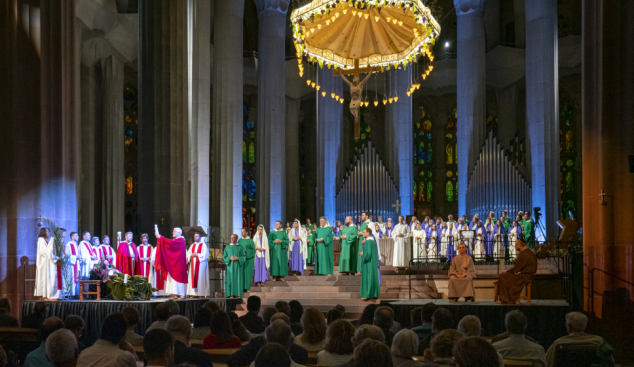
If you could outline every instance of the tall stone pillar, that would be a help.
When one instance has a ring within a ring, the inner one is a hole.
[[[211,3],[207,0],[188,0],[188,70],[190,83],[189,88],[189,140],[191,196],[190,201],[190,225],[201,225],[205,226],[209,224],[209,203],[210,173],[209,169],[210,143],[211,76],[210,71]]]
[[[100,79],[97,68],[93,66],[85,66],[81,65],[81,89],[82,91],[80,99],[81,107],[81,116],[80,137],[78,141],[80,168],[82,173],[79,177],[78,183],[80,187],[80,201],[79,230],[84,231],[88,230],[92,233],[98,229],[94,227],[96,217],[100,218],[100,213],[96,215],[98,205],[96,201],[101,192],[96,190],[96,179],[97,173],[96,166],[96,130],[97,124],[101,122],[101,97]]]
[[[559,219],[558,209],[560,194],[560,182],[558,100],[558,91],[557,2],[550,0],[534,0],[526,3],[525,11],[526,17],[526,28],[531,30],[526,34],[526,106],[528,146],[530,150],[532,178],[531,182],[533,207],[540,207],[542,215],[540,222],[546,230],[546,237],[555,238],[558,234],[557,220]],[[540,229],[535,233],[538,239],[543,239]]]
[[[187,18],[187,2],[178,0],[157,1],[153,0],[139,0],[139,7],[139,155],[138,216],[139,230],[146,232],[153,230],[153,225],[158,223],[161,234],[169,234],[173,226],[182,226],[189,223],[190,187],[189,179],[188,126]]]
[[[255,0],[259,22],[258,33],[258,113],[256,153],[256,180],[258,187],[256,198],[256,204],[258,221],[270,230],[274,228],[277,220],[285,220],[286,201],[285,188],[285,75],[285,64],[284,60],[285,52],[286,14],[288,7],[289,0]]]
[[[413,131],[412,108],[412,98],[406,95],[411,78],[412,67],[405,69],[398,69],[387,72],[387,76],[392,87],[392,95],[399,95],[398,100],[387,105],[387,114],[386,125],[391,126],[392,136],[387,138],[391,140],[390,148],[392,149],[390,153],[393,168],[391,172],[394,175],[395,183],[398,189],[402,206],[399,212],[405,215],[413,215],[414,209],[413,186]]]
[[[300,206],[300,185],[299,154],[300,146],[299,141],[300,99],[286,98],[286,128],[285,144],[286,156],[285,163],[286,195],[286,217],[288,221],[301,217]]]
[[[317,153],[317,217],[324,215],[333,226],[335,220],[336,210],[336,195],[337,183],[336,178],[338,158],[340,154],[341,134],[337,133],[341,131],[341,127],[343,115],[343,108],[348,106],[348,101],[342,103],[330,97],[329,92],[333,90],[342,90],[342,83],[341,76],[333,76],[332,71],[325,67],[318,70],[318,81],[321,86],[321,91],[327,91],[325,98],[319,93],[317,99]],[[315,218],[313,222],[319,224],[319,219]]]
[[[484,11],[484,15],[486,35],[486,49],[489,50],[493,49],[501,43],[501,29],[500,25],[501,15],[501,3],[500,5],[501,0],[488,0],[485,4]]]
[[[220,237],[229,243],[229,236],[233,233],[239,234],[242,226],[242,162],[243,116],[243,28],[244,0],[215,0],[214,19],[213,107],[212,144],[213,150],[211,204],[211,224],[220,227]],[[260,190],[258,185],[258,195]]]
[[[458,216],[467,212],[466,201],[466,194],[468,186],[468,178],[473,167],[485,132],[486,99],[485,60],[486,45],[485,40],[485,28],[483,14],[484,0],[454,0],[457,17],[457,108],[458,115],[457,132],[458,167]]]

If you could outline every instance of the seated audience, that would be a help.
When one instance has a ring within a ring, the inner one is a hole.
[[[433,314],[439,307],[434,303],[427,303],[423,305],[421,312],[421,325],[411,328],[418,336],[420,341],[424,340],[428,336],[432,333],[432,318]]]
[[[419,349],[417,355],[421,356],[424,355],[424,350],[430,347],[431,341],[437,334],[443,330],[449,329],[453,328],[454,323],[452,317],[451,313],[448,309],[439,307],[432,315],[432,331],[426,338],[421,341],[419,345]]]
[[[0,367],[5,367],[8,365],[9,359],[8,361],[8,356],[5,352],[2,346],[0,344]]]
[[[35,302],[33,313],[24,317],[21,322],[21,328],[30,328],[39,330],[41,328],[42,324],[46,318],[46,302]]]
[[[396,333],[393,339],[391,350],[393,365],[401,367],[419,367],[421,364],[411,358],[417,354],[419,339],[415,332],[409,329],[403,329]],[[416,315],[419,320],[421,315]]]
[[[358,327],[361,325],[373,325],[374,323],[374,316],[375,312],[379,305],[375,304],[368,304],[364,309],[358,321],[356,326]]]
[[[122,310],[122,314],[123,314],[127,321],[127,329],[125,339],[127,342],[134,346],[143,346],[143,337],[135,332],[135,327],[140,321],[140,315],[137,309],[133,307],[127,307]]]
[[[268,344],[276,343],[282,345],[286,351],[290,351],[292,343],[292,339],[291,330],[290,326],[282,320],[277,320],[272,322],[270,326],[265,330],[265,337]],[[291,367],[301,367],[302,365],[295,362],[291,359]],[[250,363],[250,367],[254,367],[256,362]]]
[[[76,338],[79,351],[81,353],[87,347],[83,343],[78,340],[82,335],[83,330],[85,326],[84,320],[80,316],[74,315],[69,315],[64,321],[65,329],[69,330]]]
[[[147,362],[146,366],[151,366],[172,367],[174,364],[174,338],[171,333],[163,329],[157,328],[146,333],[144,337],[143,346],[145,358]]]
[[[390,350],[384,343],[371,339],[367,339],[354,349],[354,357],[355,365],[361,367],[393,367],[393,362]]]
[[[473,315],[467,315],[462,318],[459,322],[457,330],[462,333],[466,337],[481,337],[481,324],[480,320],[477,316]]]
[[[261,299],[257,296],[250,296],[247,300],[247,308],[248,312],[244,315],[239,318],[242,323],[247,329],[247,330],[253,334],[258,334],[264,331],[263,319],[258,315],[260,310],[261,304]]]
[[[170,332],[174,338],[174,364],[187,363],[200,367],[212,367],[212,361],[211,356],[198,348],[191,347],[190,342],[192,333],[192,329],[190,321],[186,317],[177,315],[169,318],[165,329]]]
[[[206,308],[207,308],[214,313],[217,311],[219,311],[223,309],[214,301],[208,301],[202,306]]]
[[[343,319],[344,317],[345,319],[345,314],[346,310],[344,306],[339,304],[338,304],[334,306],[334,309],[337,309],[341,314]]]
[[[395,333],[391,329],[393,325],[394,315],[394,311],[390,307],[382,306],[377,308],[374,314],[374,325],[378,326],[383,332],[385,337],[385,342],[388,347],[391,347],[393,338]]]
[[[584,332],[586,328],[588,319],[583,313],[577,312],[572,312],[567,314],[566,315],[566,325],[567,335],[555,340],[548,350],[546,356],[546,362],[549,367],[554,365],[556,348],[558,345],[565,344],[590,345],[594,345],[598,346],[606,342],[602,337],[596,335],[588,334]]]
[[[0,327],[19,327],[18,321],[10,315],[11,311],[11,301],[7,298],[2,298],[0,301]]]
[[[48,360],[46,356],[46,349],[45,344],[48,337],[54,332],[65,327],[63,323],[58,317],[53,316],[45,319],[40,330],[41,344],[37,349],[28,354],[24,362],[24,367],[42,367],[53,366]]]
[[[327,326],[321,311],[315,308],[309,308],[303,313],[302,320],[303,333],[296,337],[294,343],[302,347],[310,352],[316,352],[324,350],[327,342],[326,335]]]
[[[410,329],[422,325],[421,315],[422,313],[422,307],[416,307],[410,311],[410,321],[411,325]]]
[[[210,334],[206,335],[203,341],[203,349],[216,349],[237,348],[241,348],[241,342],[239,338],[233,334],[230,318],[226,312],[222,311],[217,311],[212,316],[210,328]]]
[[[228,314],[230,318],[232,326],[233,333],[243,342],[248,342],[253,337],[250,333],[246,328],[240,321],[236,313],[234,312],[229,312]]]
[[[293,363],[290,356],[288,351],[281,345],[277,343],[268,343],[261,348],[256,357],[254,363],[254,367],[290,367]]]
[[[302,306],[297,300],[293,300],[289,302],[290,311],[290,315],[291,329],[295,335],[299,335],[303,333],[301,322],[302,316],[304,311]]]
[[[350,361],[353,357],[354,347],[352,343],[352,339],[355,334],[355,328],[350,322],[341,319],[333,322],[327,329],[327,339],[328,341],[323,351],[320,351],[317,355],[317,365],[322,366],[336,366]]]
[[[372,325],[365,325],[358,327],[352,340],[353,346],[356,349],[364,340],[369,339],[375,340],[384,343],[384,336],[382,330],[376,326]],[[342,364],[336,367],[355,367],[355,360],[353,359],[346,363]]]
[[[172,299],[168,300],[164,303],[168,306],[170,316],[180,315],[180,309],[178,303]]]
[[[211,318],[213,314],[211,310],[205,307],[201,307],[196,313],[194,317],[192,334],[191,338],[197,340],[202,340],[210,331]]]
[[[114,313],[107,316],[103,321],[99,339],[90,347],[80,353],[77,365],[79,367],[136,367],[137,356],[132,347],[129,343],[125,342],[125,337],[127,329],[127,319],[120,313]]]
[[[165,326],[170,316],[170,310],[168,306],[164,303],[159,303],[155,308],[155,313],[157,320],[149,326],[145,333],[156,328],[165,329]]]
[[[340,311],[334,308],[330,310],[329,310],[326,315],[326,319],[327,325],[329,325],[333,323],[333,322],[337,320],[342,319],[342,316]]]
[[[493,337],[491,343],[495,343],[499,341],[507,339],[511,334],[507,331],[504,332]],[[527,335],[524,335],[526,339],[532,342],[539,344],[540,343],[533,338]]]
[[[276,308],[270,306],[266,307],[265,307],[262,313],[263,325],[264,329],[265,328],[269,326],[271,322],[271,318],[278,312]]]
[[[499,367],[499,357],[492,345],[483,339],[478,337],[469,337],[458,341],[454,347],[453,352],[453,357],[456,367]]]
[[[535,367],[546,367],[545,351],[543,347],[526,339],[524,335],[527,327],[527,318],[520,310],[514,310],[507,313],[505,317],[505,322],[506,328],[510,335],[507,339],[502,340],[492,344],[496,351],[502,355],[506,359],[512,359],[523,360],[532,362]]]
[[[282,300],[275,302],[275,307],[278,312],[281,312],[285,314],[290,318],[291,314],[291,309],[288,303],[288,302]]]
[[[79,353],[77,342],[75,336],[72,332],[66,329],[60,329],[50,334],[46,341],[46,355],[53,367],[73,367],[77,365]]]
[[[454,367],[453,352],[453,348],[458,341],[464,338],[463,334],[456,330],[452,329],[446,329],[439,332],[432,340],[429,348],[424,351],[425,360],[439,366],[448,367]]]

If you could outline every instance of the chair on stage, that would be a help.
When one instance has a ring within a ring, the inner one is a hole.
[[[520,296],[516,301],[517,305],[518,304],[523,300],[527,300],[527,304],[530,305],[531,303],[531,287],[532,283],[528,283],[524,288],[525,294],[524,296],[520,295]],[[494,283],[494,301],[498,301],[499,297],[499,282],[497,281],[495,282]]]
[[[602,359],[597,354],[597,345],[581,344],[558,344],[555,350],[554,367],[587,367],[602,366]]]
[[[96,300],[99,301],[101,300],[101,281],[99,280],[81,280],[79,281],[80,285],[80,293],[79,300],[82,301],[84,300],[84,295],[96,295]],[[89,291],[85,291],[85,289],[84,285],[88,285],[89,286],[91,285],[96,286],[96,291],[90,291],[90,287],[88,287]]]

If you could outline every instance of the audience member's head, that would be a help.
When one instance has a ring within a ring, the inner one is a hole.
[[[455,361],[457,367],[499,367],[499,355],[491,344],[482,338],[476,337],[469,337],[458,341],[456,343],[453,350],[453,358]]]
[[[263,323],[265,327],[271,324],[271,318],[278,312],[276,308],[271,306],[268,306],[263,309],[262,315]]]
[[[385,337],[383,332],[378,326],[365,324],[358,327],[352,340],[353,344],[355,348],[362,342],[366,339],[376,340],[381,342],[385,342]]]
[[[222,310],[218,304],[216,302],[212,301],[207,301],[204,305],[203,307],[210,309],[212,312],[213,313],[217,311]]]
[[[188,347],[191,336],[192,331],[192,327],[190,321],[184,316],[177,315],[169,318],[166,325],[166,330],[172,333],[175,339],[185,343]]]
[[[228,314],[231,321],[233,333],[240,336],[240,332],[242,333],[246,333],[247,331],[246,327],[245,327],[239,319],[239,316],[234,312],[229,312]]]
[[[350,322],[342,319],[338,319],[328,326],[327,333],[327,337],[328,341],[324,349],[330,353],[343,355],[352,354],[354,350],[352,339],[355,334],[355,328]]]
[[[178,303],[175,301],[170,299],[164,303],[168,306],[169,310],[170,316],[179,315],[180,313],[180,309]]]
[[[452,316],[450,311],[446,308],[439,307],[432,315],[432,331],[441,331],[447,329],[453,328],[453,321]]]
[[[129,330],[134,330],[135,326],[140,322],[140,314],[138,310],[134,307],[127,307],[122,310],[122,314],[123,314],[127,321],[127,326]]]
[[[290,348],[292,341],[292,334],[290,326],[281,320],[276,320],[267,327],[265,331],[265,337],[268,343],[277,343],[281,345],[288,351]]]
[[[5,311],[6,313],[10,313],[11,311],[11,301],[7,298],[4,298],[0,299],[0,309],[1,311]]]
[[[505,323],[507,331],[511,334],[524,334],[526,330],[527,326],[527,319],[525,315],[521,311],[517,310],[514,310],[507,313],[505,317]]]
[[[375,325],[382,329],[389,329],[392,327],[394,319],[394,311],[390,307],[382,306],[376,309],[374,316],[374,325]]]
[[[270,322],[271,323],[272,323],[278,320],[282,320],[283,321],[289,326],[291,325],[290,320],[290,319],[287,314],[280,312],[278,312],[272,316]]]
[[[302,341],[306,343],[313,344],[319,343],[325,339],[326,335],[327,326],[321,311],[315,308],[307,308],[303,314],[302,319],[303,332],[302,337]]]
[[[107,316],[104,320],[102,324],[100,336],[99,338],[106,340],[114,344],[118,345],[124,338],[127,331],[127,321],[124,315],[120,313],[114,313]]]
[[[54,367],[63,367],[76,366],[79,353],[77,341],[74,334],[70,330],[64,329],[60,329],[50,334],[46,341],[45,348],[47,358]]]
[[[285,313],[290,319],[291,313],[291,309],[289,305],[286,301],[280,300],[275,303],[275,307],[279,313],[280,312]]]
[[[301,319],[304,311],[302,305],[297,300],[293,300],[289,302],[290,312],[290,319],[291,323],[297,323],[301,322]]]
[[[356,366],[371,367],[393,367],[393,362],[390,350],[385,343],[370,339],[366,339],[358,346],[354,349],[354,360]]]
[[[40,330],[40,334],[42,341],[46,341],[49,335],[58,330],[64,328],[64,323],[57,317],[53,316],[48,318],[44,321]]]
[[[422,324],[422,307],[416,307],[410,311],[411,326],[413,327],[418,326]]]
[[[168,318],[169,320],[170,314],[170,310],[168,306],[164,303],[159,303],[155,308],[155,313],[158,321],[167,321]]]
[[[215,335],[219,342],[222,343],[228,342],[233,336],[233,333],[230,318],[226,312],[221,310],[214,313],[211,319],[210,330],[211,334]]]
[[[211,323],[212,311],[205,307],[201,307],[196,313],[193,320],[194,328],[205,327],[209,327]]]
[[[326,318],[327,324],[328,325],[332,324],[333,322],[337,320],[342,319],[342,315],[339,310],[338,310],[334,308],[327,312]]]
[[[259,313],[261,305],[261,301],[260,297],[256,296],[249,296],[247,300],[247,309],[250,313],[251,312]]]
[[[2,346],[0,344],[0,367],[6,367],[8,363],[8,357],[4,350]]]
[[[334,309],[337,309],[341,314],[343,319],[344,317],[345,319],[345,314],[346,310],[344,306],[339,304],[338,304],[334,306]]]
[[[258,352],[255,359],[254,363],[255,367],[290,367],[292,362],[288,351],[281,345],[277,343],[268,343],[263,346]]]
[[[424,323],[431,323],[434,312],[439,308],[435,303],[427,303],[423,305],[421,313],[421,321]]]
[[[417,354],[419,343],[419,339],[417,334],[413,331],[409,329],[403,329],[396,333],[393,339],[391,348],[391,352],[393,356],[401,357],[406,358],[411,358]]]
[[[588,320],[587,316],[582,313],[578,312],[571,312],[566,315],[566,323],[567,333],[580,332],[584,332],[586,328]]]
[[[81,337],[83,330],[85,326],[85,321],[80,316],[74,315],[69,315],[64,321],[64,325],[65,329],[69,330],[74,335],[77,340]]]
[[[47,307],[45,302],[36,302],[34,306],[34,309],[32,313],[45,315],[46,313],[46,309]]]
[[[364,325],[373,325],[374,323],[374,314],[379,305],[376,304],[370,304],[365,307],[359,320],[358,321],[357,326]]]
[[[437,358],[451,358],[453,354],[453,348],[458,341],[464,338],[464,335],[458,331],[454,329],[446,329],[441,331],[431,340],[430,347],[432,354]]]
[[[158,328],[154,328],[145,334],[143,340],[143,347],[148,366],[173,366],[174,362],[174,338],[170,332],[166,330]]]
[[[462,333],[466,337],[478,336],[477,337],[481,336],[481,324],[480,320],[477,316],[473,315],[468,315],[463,317],[460,321],[458,325],[458,331]]]

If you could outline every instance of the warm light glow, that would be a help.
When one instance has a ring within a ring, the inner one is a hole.
[[[374,104],[375,107],[378,106],[379,103],[377,99],[376,101],[375,99]]]
[[[337,19],[339,16],[339,12],[336,12],[335,15]],[[344,13],[345,15],[345,10]]]
[[[394,102],[398,102],[398,96],[395,96],[394,98]]]
[[[422,74],[423,79],[425,80],[427,75],[426,74]]]
[[[334,22],[337,18],[334,16],[331,17],[332,22]]]
[[[344,15],[348,14],[347,13],[347,9],[344,9],[343,12]]]
[[[353,17],[354,16],[356,16],[357,12],[356,10],[352,10]],[[344,13],[345,15],[345,11],[344,9]]]
[[[312,28],[310,29],[311,33],[314,33],[316,31],[314,30],[316,29]]]
[[[364,16],[366,20],[369,18],[369,13],[365,13]]]
[[[318,29],[321,29],[323,27],[321,26],[323,25],[319,24],[317,25]]]
[[[303,71],[300,71],[299,74],[300,77],[303,77]]]
[[[326,91],[322,91],[321,93],[323,98],[324,97],[326,96]]]
[[[316,84],[317,83],[313,82],[311,83],[311,87],[315,88]]]
[[[388,101],[389,100],[385,97],[384,96],[383,103],[385,105],[386,105]]]
[[[344,99],[342,98],[341,97],[339,101],[341,101],[339,102],[343,104],[344,103]]]
[[[397,19],[393,19],[393,24],[397,24],[398,19],[397,21]]]
[[[380,18],[379,16],[375,16],[375,21],[378,22]]]
[[[316,85],[316,89],[319,90],[320,90],[320,85]]]
[[[330,20],[326,20],[326,25],[329,25],[330,24]]]
[[[358,14],[357,14],[359,18],[361,18],[363,14],[362,12],[358,12]]]
[[[399,26],[402,26],[403,25],[403,21],[398,21]]]
[[[333,98],[335,98],[335,94],[333,91],[331,94],[331,98],[335,99]]]
[[[391,17],[386,17],[386,21],[389,22],[391,21]]]
[[[309,85],[311,84],[311,80],[308,79],[306,82],[308,86]]]
[[[393,103],[394,99],[395,98],[389,98],[389,103]]]
[[[337,96],[336,94],[335,98],[338,102],[340,98],[338,95]]]
[[[408,97],[410,96],[412,92],[411,92],[409,89],[406,93]]]

